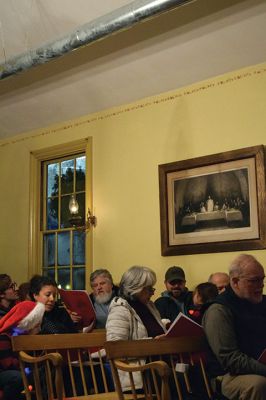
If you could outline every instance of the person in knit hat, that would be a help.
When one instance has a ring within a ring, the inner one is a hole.
[[[0,388],[3,392],[4,396],[4,400],[18,400],[23,399],[21,393],[23,389],[23,383],[20,371],[19,370],[19,364],[16,356],[12,351],[10,339],[10,336],[15,335],[29,333],[33,334],[39,331],[45,308],[43,304],[30,301],[24,301],[15,305],[5,316],[0,319]]]
[[[24,301],[15,305],[5,316],[0,319],[0,334],[5,333],[11,335],[15,334],[30,333],[38,333],[38,327],[40,327],[43,316],[45,309],[44,304],[38,302],[28,301]]]

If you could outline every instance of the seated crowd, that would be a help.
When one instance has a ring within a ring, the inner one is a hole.
[[[156,275],[149,267],[135,266],[128,269],[122,276],[119,287],[115,286],[110,272],[105,269],[95,270],[90,277],[91,292],[90,297],[95,308],[96,318],[94,329],[106,328],[107,341],[153,338],[157,340],[164,338],[168,327],[173,322],[180,312],[203,326],[209,345],[209,353],[207,357],[208,371],[210,379],[220,377],[222,395],[231,400],[266,400],[266,365],[257,359],[266,347],[265,333],[266,329],[266,299],[263,292],[265,274],[262,265],[251,255],[241,254],[229,266],[229,275],[223,272],[215,272],[209,277],[208,282],[199,283],[192,292],[187,289],[184,269],[177,266],[170,267],[166,272],[164,281],[166,290],[152,303],[151,298],[155,293]],[[57,303],[57,283],[48,277],[36,275],[17,289],[16,285],[7,274],[0,274],[0,389],[4,392],[4,400],[19,399],[23,386],[16,357],[8,346],[8,339],[11,335],[40,333],[44,334],[79,333],[81,316]],[[126,374],[120,373],[120,378],[123,391],[129,390]],[[136,382],[136,388],[141,390],[141,382]]]

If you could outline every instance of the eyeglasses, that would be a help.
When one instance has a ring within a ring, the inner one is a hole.
[[[15,290],[17,287],[17,283],[16,282],[12,282],[7,289],[11,289]]]
[[[239,280],[241,280],[241,279],[246,281],[247,282],[251,285],[256,285],[263,284],[265,279],[265,276],[262,277],[254,278],[239,277]]]

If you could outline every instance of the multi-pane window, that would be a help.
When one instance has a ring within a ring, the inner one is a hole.
[[[69,209],[69,203],[71,196],[75,197],[79,205],[79,215],[81,218],[81,225],[85,225],[85,189],[86,167],[86,157],[83,153],[78,155],[42,162],[43,189],[42,198],[42,229],[43,247],[42,268],[43,274],[52,277],[62,288],[85,289],[85,230],[73,227],[71,223],[71,215]]]

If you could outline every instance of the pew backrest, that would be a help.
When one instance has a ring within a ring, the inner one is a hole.
[[[117,395],[114,391],[113,381],[110,369],[106,360],[104,346],[106,339],[106,335],[105,331],[95,332],[88,333],[66,334],[42,335],[25,335],[12,337],[12,344],[13,350],[19,353],[19,357],[22,369],[25,369],[25,352],[29,355],[37,358],[55,352],[60,354],[63,360],[62,362],[63,390],[65,398],[72,396],[77,399],[81,396],[90,399],[92,395],[96,398],[109,399],[117,399]],[[34,398],[28,387],[28,382],[24,382],[25,391],[27,400]],[[48,371],[48,375],[53,373]],[[24,358],[22,361],[22,353]]]
[[[106,352],[112,368],[114,379],[116,384],[116,388],[121,400],[124,399],[122,383],[124,379],[123,377],[126,372],[129,375],[127,381],[132,385],[131,392],[137,392],[137,387],[134,387],[134,376],[133,371],[135,371],[133,365],[140,364],[138,365],[149,364],[152,368],[152,364],[157,361],[163,362],[167,364],[170,370],[170,379],[163,375],[163,379],[158,384],[156,374],[152,373],[148,376],[152,378],[152,383],[145,384],[146,371],[142,377],[143,383],[143,390],[147,390],[146,398],[150,398],[149,386],[155,394],[155,398],[160,399],[169,399],[166,386],[170,387],[171,398],[185,399],[189,394],[194,394],[203,399],[211,399],[212,393],[205,368],[205,357],[208,347],[205,337],[180,337],[178,338],[148,339],[132,341],[109,341],[105,343]],[[163,374],[167,375],[167,371],[165,368]]]

